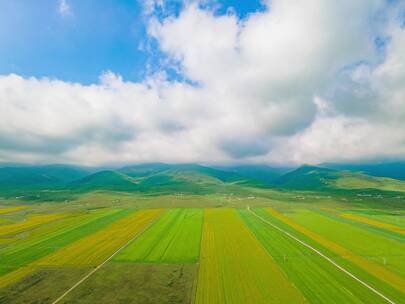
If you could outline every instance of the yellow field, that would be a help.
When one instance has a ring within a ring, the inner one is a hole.
[[[105,213],[105,210],[101,209],[100,210],[96,210],[89,213],[75,213],[77,214],[72,213],[70,217],[65,217],[63,220],[53,221],[46,225],[42,225],[31,231],[30,232],[29,238],[23,238],[19,240],[16,240],[15,245],[19,245],[22,243],[27,246],[30,244],[34,244],[40,241],[45,239],[43,238],[50,238],[64,230],[69,230],[71,226],[77,223],[81,222],[85,222],[89,219],[93,217],[94,215],[99,214]]]
[[[24,209],[26,209],[30,207],[28,206],[16,206],[14,207],[0,208],[0,215],[11,213],[23,210]]]
[[[10,223],[14,222],[13,221],[7,218],[0,218],[0,225],[4,225]]]
[[[0,245],[3,245],[16,242],[16,238],[0,238]]]
[[[386,223],[372,219],[358,215],[350,213],[338,213],[339,216],[362,223],[376,227],[399,233],[401,234],[405,234],[405,229],[388,223]]]
[[[304,234],[319,244],[332,251],[338,255],[348,260],[362,269],[378,278],[382,279],[398,290],[401,291],[405,290],[405,280],[401,277],[381,266],[356,254],[345,248],[298,224],[293,221],[272,208],[266,208],[267,211],[276,218],[298,231]]]
[[[216,304],[222,303],[243,304],[250,303],[254,304],[267,303],[306,303],[304,297],[288,280],[284,274],[233,209],[207,209],[205,213],[198,279],[195,304]]]
[[[94,217],[93,215],[109,213],[104,210],[96,210],[95,212],[83,214],[79,214],[75,216],[67,217],[60,221],[53,221],[47,225],[43,225],[32,231],[29,236],[28,240],[25,238],[19,239],[15,238],[15,247],[11,249],[11,253],[15,248],[15,253],[17,254],[17,258],[21,259],[19,252],[21,249],[21,245],[29,251],[31,247],[29,246],[34,246],[47,239],[50,239],[63,232],[69,231],[70,227],[80,222],[85,222]],[[41,267],[35,265],[35,262],[31,262],[25,266],[18,268],[13,271],[0,276],[0,289],[18,281]],[[13,241],[12,237],[9,239],[0,239],[0,245],[3,241],[9,243]],[[3,266],[2,263],[0,258],[0,265]],[[36,250],[42,250],[40,248]],[[22,260],[19,260],[18,264]]]
[[[134,237],[157,218],[164,211],[161,209],[151,209],[149,210],[143,210],[135,212],[111,224],[105,228],[91,235],[77,241],[35,262],[34,265],[49,266],[78,265],[89,265],[94,266],[100,264],[119,248]]]
[[[34,228],[43,224],[51,222],[68,216],[67,214],[41,214],[39,215],[35,215],[29,216],[23,221],[7,225],[0,226],[0,237],[7,235],[15,234],[23,232]]]

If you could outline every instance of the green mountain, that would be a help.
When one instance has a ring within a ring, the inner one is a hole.
[[[117,171],[105,170],[86,176],[83,178],[70,183],[68,187],[73,190],[89,191],[96,190],[105,190],[128,191],[135,190],[135,186],[131,181],[128,176],[118,172]]]
[[[240,193],[246,191],[246,187],[256,187],[265,188],[275,187],[279,189],[318,191],[353,190],[365,189],[380,191],[405,192],[405,181],[384,177],[376,177],[359,172],[345,171],[313,166],[303,166],[287,173],[288,168],[273,168],[265,166],[250,166],[218,167],[214,168],[195,164],[174,164],[152,163],[128,166],[112,170],[105,170],[63,165],[31,166],[10,166],[0,167],[0,194],[5,197],[44,198],[54,199],[60,196],[61,200],[65,197],[86,192],[100,190],[155,193],[189,193],[198,194],[221,193]]]
[[[284,174],[288,172],[293,170],[293,168],[287,167],[272,167],[265,165],[239,165],[241,166],[219,167],[217,168],[221,170],[232,172],[240,176],[258,181],[263,183],[267,185],[271,185],[271,183]]]
[[[405,162],[394,162],[392,163],[370,164],[327,164],[321,165],[324,167],[339,170],[345,170],[355,172],[361,172],[368,175],[379,177],[385,177],[402,180],[405,180]]]
[[[117,170],[120,172],[128,175],[134,177],[142,177],[159,173],[168,170],[172,167],[172,165],[161,163],[148,163],[144,164],[134,165],[124,167]]]
[[[20,187],[38,187],[61,186],[65,184],[81,178],[93,172],[93,169],[81,167],[65,165],[45,165],[43,166],[10,166],[0,167],[0,189]]]
[[[391,178],[383,177],[377,177],[368,175],[361,173],[356,173],[345,171],[340,174],[339,180],[338,178],[334,185],[336,188],[345,189],[374,189],[386,191],[401,192],[405,192],[405,181]]]
[[[191,164],[171,165],[154,163],[156,164],[146,164],[123,167],[117,170],[107,170],[95,173],[73,182],[69,185],[72,190],[79,190],[83,191],[100,190],[130,191],[151,192],[172,192],[205,193],[220,192],[234,188],[238,188],[234,185],[245,184],[249,184],[249,180],[232,172],[228,172],[199,165]]]
[[[197,175],[205,175],[219,180],[225,182],[229,182],[242,180],[244,178],[242,176],[234,172],[230,172],[222,170],[204,166],[196,164],[172,164],[154,163],[149,164],[145,164],[129,166],[116,170],[132,177],[142,177],[159,174],[162,175],[168,175],[172,176],[175,175],[180,176],[185,174],[189,177]]]
[[[273,185],[282,188],[294,189],[301,190],[320,190],[328,187],[337,179],[339,175],[338,171],[331,169],[324,168],[312,166],[304,165],[295,170],[287,173],[278,178],[273,181]]]
[[[367,175],[361,172],[341,171],[333,169],[305,165],[276,179],[273,183],[276,187],[283,188],[301,190],[309,190],[313,191],[322,190],[331,190],[344,189],[349,190],[368,189],[399,192],[405,192],[405,182],[400,180],[384,177],[378,177]]]

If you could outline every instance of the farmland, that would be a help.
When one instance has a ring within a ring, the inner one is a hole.
[[[230,209],[208,209],[205,216],[201,257],[196,297],[196,303],[283,303],[287,302],[304,303],[305,299],[299,291],[291,284],[272,258],[267,254],[259,242],[243,223],[234,210]]]
[[[0,240],[0,303],[78,303],[323,303],[405,303],[404,234],[404,211],[395,204],[381,208],[375,203],[368,204],[359,200],[355,203],[343,201],[338,197],[275,191],[256,188],[252,190],[255,195],[233,194],[182,195],[166,194],[152,196],[119,192],[103,192],[85,193],[72,202],[55,204],[46,202],[20,206],[14,202],[4,205],[0,210],[9,210],[0,214]]]
[[[0,0],[0,304],[405,304],[405,0],[100,0]]]
[[[371,302],[375,299],[374,295],[366,290],[359,288],[354,282],[338,269],[321,257],[316,254],[306,247],[287,237],[274,228],[270,227],[265,223],[244,208],[238,211],[251,229],[280,267],[284,270],[288,277],[303,293],[307,297],[318,303],[362,303],[366,298]],[[263,210],[256,210],[257,213],[276,224],[280,224]]]
[[[201,230],[203,215],[203,210],[199,209],[170,209],[155,224],[120,253],[115,259],[116,261],[137,262],[143,262],[148,263],[152,262],[169,263],[197,263],[199,255]]]

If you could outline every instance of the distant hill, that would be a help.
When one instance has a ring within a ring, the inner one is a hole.
[[[232,172],[240,176],[262,182],[263,183],[269,185],[275,180],[279,177],[288,172],[293,170],[295,168],[287,167],[272,167],[265,165],[239,165],[241,166],[218,167],[220,170]]]
[[[314,166],[304,165],[295,170],[287,173],[279,177],[273,181],[273,185],[284,188],[292,189],[305,190],[318,190],[323,189],[329,187],[331,183],[339,177],[338,171],[331,169],[316,167]]]
[[[65,165],[45,165],[43,166],[10,166],[0,167],[0,188],[21,187],[36,187],[60,186],[81,178],[95,171],[94,169]]]
[[[215,178],[221,180],[219,181],[228,182],[237,181],[243,179],[243,177],[236,173],[213,168],[200,165],[196,164],[172,164],[154,163],[149,164],[145,164],[129,166],[116,170],[132,177],[142,177],[158,174],[162,174],[164,173],[170,175],[183,173],[196,174],[200,174]]]
[[[393,163],[369,164],[326,164],[322,165],[323,167],[340,170],[345,170],[355,172],[362,172],[369,175],[380,177],[387,177],[395,179],[405,180],[405,162],[395,162]]]
[[[171,165],[163,163],[145,163],[147,164],[142,164],[127,166],[121,168],[116,171],[118,171],[133,177],[137,177],[146,176],[159,173],[169,169],[174,165]]]
[[[383,191],[405,192],[405,181],[384,177],[373,176],[358,172],[313,166],[303,166],[291,171],[287,168],[274,168],[266,166],[251,165],[213,168],[196,164],[174,164],[153,163],[128,166],[112,170],[106,170],[65,165],[27,166],[12,166],[0,167],[0,191],[3,196],[46,197],[53,198],[58,195],[72,195],[76,193],[100,190],[158,193],[191,193],[198,194],[221,193],[239,193],[246,191],[246,187],[275,187],[281,189],[319,191],[327,191],[339,189],[375,189]]]
[[[390,178],[370,176],[360,172],[342,171],[334,169],[305,165],[276,179],[272,184],[278,187],[283,188],[301,190],[310,190],[314,191],[323,190],[346,189],[373,189],[387,191],[405,192],[405,182],[400,180]]]
[[[135,186],[127,176],[118,172],[109,170],[105,170],[84,177],[78,180],[72,182],[68,185],[72,189],[87,190],[105,190],[128,191],[135,190]]]
[[[155,163],[151,164],[147,164],[128,166],[115,170],[108,170],[95,173],[73,182],[69,185],[72,189],[87,190],[85,191],[96,190],[136,191],[147,192],[181,192],[196,193],[221,192],[224,188],[231,187],[234,183],[241,184],[248,184],[249,180],[234,173],[194,164],[186,164],[172,165],[166,164]]]

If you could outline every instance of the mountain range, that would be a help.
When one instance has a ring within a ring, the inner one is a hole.
[[[377,165],[348,165],[326,164],[319,166],[304,165],[297,168],[285,167],[272,167],[265,165],[249,165],[221,167],[213,167],[196,164],[177,164],[152,163],[127,166],[113,169],[92,168],[67,165],[48,165],[30,166],[14,164],[0,167],[0,193],[16,193],[47,189],[83,192],[98,190],[152,192],[160,193],[166,192],[207,193],[243,191],[241,189],[251,187],[270,188],[305,191],[324,191],[370,189],[381,191],[405,192],[405,163],[397,163]]]

